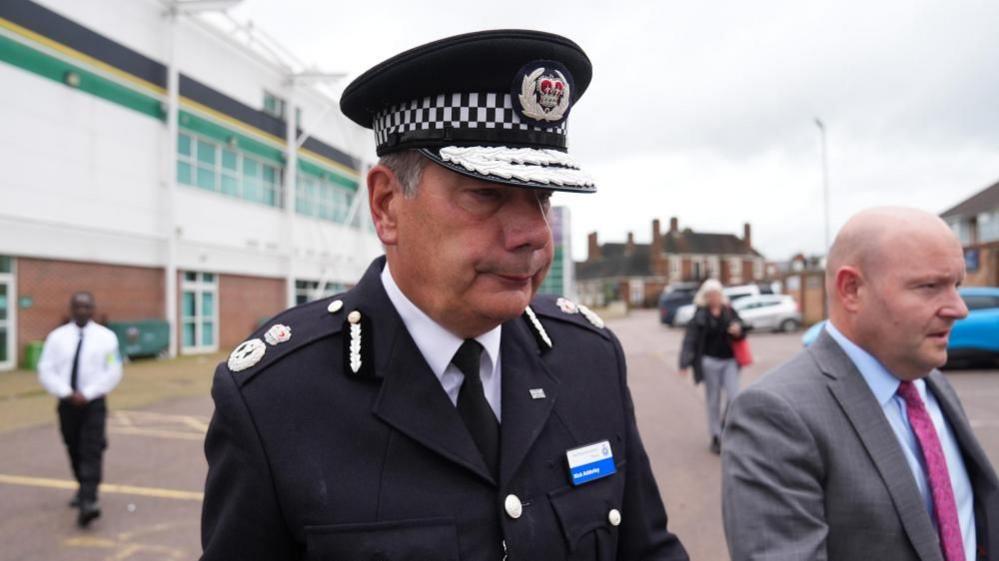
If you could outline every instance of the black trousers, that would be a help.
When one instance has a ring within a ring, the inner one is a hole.
[[[97,500],[97,490],[101,481],[103,453],[107,446],[106,437],[106,421],[107,411],[105,399],[102,397],[79,407],[75,406],[64,400],[59,402],[58,411],[62,436],[68,452],[74,477],[79,483],[79,497],[82,502],[93,502]]]

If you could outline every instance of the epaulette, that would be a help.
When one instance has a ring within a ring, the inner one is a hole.
[[[238,345],[229,356],[226,365],[240,385],[244,385],[255,376],[294,351],[310,344],[315,341],[342,331],[347,323],[345,316],[346,300],[350,294],[342,294],[297,306],[284,311],[264,323],[249,338]]]
[[[584,305],[575,303],[563,297],[557,297],[546,295],[539,295],[533,299],[529,308],[533,315],[568,323],[594,332],[607,339],[612,339],[606,328],[603,320],[594,312]]]

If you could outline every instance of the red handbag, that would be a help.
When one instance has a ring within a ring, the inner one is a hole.
[[[737,364],[741,367],[745,367],[751,365],[754,361],[747,337],[739,340],[735,340],[731,342],[731,347]]]

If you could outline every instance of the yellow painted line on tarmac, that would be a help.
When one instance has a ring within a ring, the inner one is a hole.
[[[181,440],[203,441],[205,437],[204,433],[198,433],[157,429],[149,429],[130,427],[111,427],[107,431],[112,434],[130,435]]]
[[[74,547],[100,548],[109,549],[117,547],[118,543],[117,541],[111,539],[85,536],[67,538],[63,543],[67,546]]]
[[[118,494],[180,500],[203,501],[203,493],[197,492],[113,484],[100,484],[99,492],[107,494]],[[79,486],[77,481],[56,479],[0,474],[0,484],[68,490],[76,490]]]

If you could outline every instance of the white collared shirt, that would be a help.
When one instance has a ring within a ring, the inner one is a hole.
[[[897,394],[901,381],[889,372],[878,359],[843,335],[829,320],[824,328],[846,353],[864,378],[881,407],[899,442],[926,508],[935,527],[937,523],[933,507],[932,493],[920,447],[908,419],[906,404],[903,398]],[[973,490],[957,439],[947,422],[936,398],[928,389],[924,379],[916,379],[913,383],[924,403],[938,436],[944,453],[958,514],[967,561],[976,559],[977,543]]]
[[[396,283],[386,262],[380,277],[388,296],[418,348],[453,404],[457,404],[458,395],[465,376],[451,361],[464,340],[438,324],[412,302],[401,290]],[[484,348],[480,363],[480,374],[486,398],[497,419],[501,421],[501,382],[500,347],[502,325],[497,327],[475,338]]]
[[[106,395],[116,387],[122,376],[122,367],[119,353],[117,336],[107,328],[91,321],[82,328],[71,322],[56,328],[46,338],[38,366],[39,381],[49,393],[61,399],[69,397],[73,392],[71,385],[72,367],[81,332],[83,336],[78,363],[77,380],[77,389],[88,401]]]

